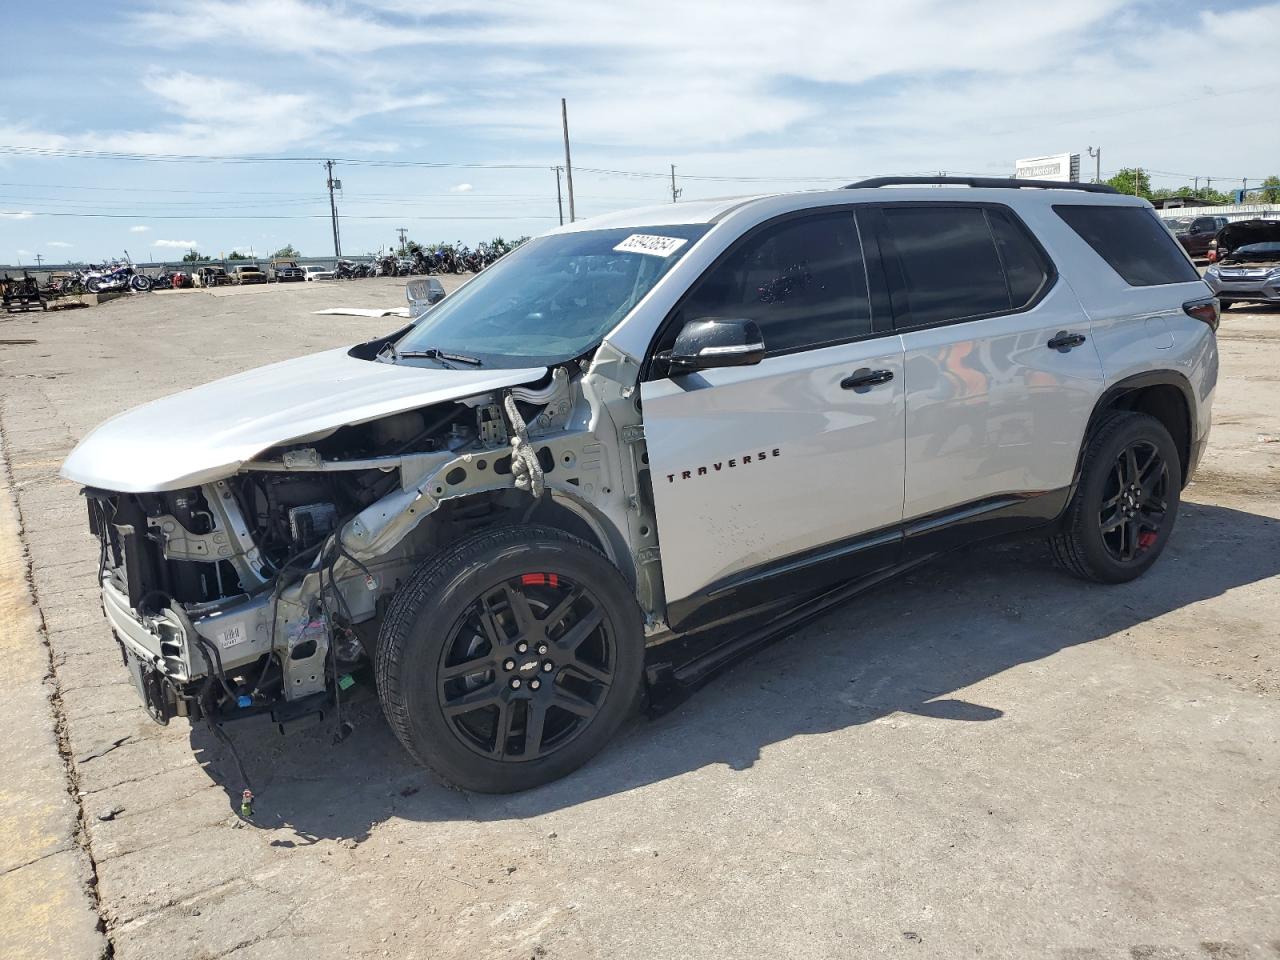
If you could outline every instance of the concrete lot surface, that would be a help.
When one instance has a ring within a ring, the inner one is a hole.
[[[43,738],[44,802],[11,800],[12,771],[0,797],[6,847],[41,826],[46,866],[68,856],[70,901],[45,901],[39,886],[1,881],[0,941],[41,909],[52,924],[97,909],[118,960],[413,957],[448,958],[747,958],[898,957],[1223,958],[1280,956],[1280,628],[1280,312],[1226,314],[1221,332],[1222,371],[1212,443],[1165,556],[1143,581],[1104,589],[1058,573],[1041,543],[1004,544],[960,553],[826,617],[729,672],[668,717],[633,723],[593,764],[563,781],[512,798],[468,795],[436,785],[401,751],[373,702],[357,708],[355,735],[338,747],[324,728],[283,739],[264,726],[233,729],[261,798],[252,825],[237,818],[238,780],[228,757],[201,727],[151,724],[138,705],[94,597],[95,548],[75,486],[55,478],[62,457],[98,421],[141,402],[256,365],[369,337],[395,321],[312,316],[321,306],[401,306],[403,281],[368,281],[130,297],[95,309],[8,319],[0,336],[37,342],[0,348],[0,415],[7,475],[20,512],[21,537],[2,540],[6,584],[29,562],[38,611],[0,644],[27,682],[22,722],[7,719],[5,764],[36,771],[27,738]],[[57,732],[69,765],[72,802],[49,761]],[[90,937],[50,956],[92,957],[104,948]],[[34,877],[22,856],[2,869]]]

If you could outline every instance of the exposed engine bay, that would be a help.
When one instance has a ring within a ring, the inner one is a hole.
[[[381,618],[397,589],[432,552],[478,528],[506,523],[549,521],[594,543],[634,581],[652,632],[662,629],[662,595],[656,560],[655,523],[637,409],[612,378],[586,374],[577,361],[554,367],[542,381],[394,414],[266,449],[228,476],[178,491],[131,493],[86,488],[91,530],[99,537],[103,605],[147,710],[162,724],[174,715],[219,721],[268,712],[283,729],[336,710],[341,721],[341,702],[376,651]],[[599,417],[615,421],[608,431],[592,430]],[[625,438],[611,451],[599,434]],[[630,362],[620,354],[605,364]]]

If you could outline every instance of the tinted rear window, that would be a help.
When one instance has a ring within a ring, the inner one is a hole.
[[[1200,279],[1198,272],[1189,262],[1178,244],[1151,211],[1140,207],[1091,205],[1054,205],[1054,211],[1074,230],[1131,286],[1145,286],[1193,281]]]
[[[1038,295],[1050,276],[1047,264],[1041,252],[1028,236],[1025,229],[1015,224],[1007,214],[991,208],[988,212],[989,220],[1004,268],[1008,283],[1012,310],[1022,309]]]
[[[926,207],[885,207],[885,220],[904,275],[910,318],[904,325],[923,326],[1011,310],[1010,296],[995,243],[983,209],[974,207],[947,207],[931,204]]]

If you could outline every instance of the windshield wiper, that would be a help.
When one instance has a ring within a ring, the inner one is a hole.
[[[443,361],[453,361],[479,367],[482,363],[481,359],[465,355],[443,351],[437,348],[425,348],[427,349],[398,351],[393,354],[396,360],[422,358]]]

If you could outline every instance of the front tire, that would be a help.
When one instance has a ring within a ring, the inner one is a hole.
[[[1094,430],[1085,449],[1079,483],[1058,530],[1049,540],[1056,561],[1069,572],[1083,579],[1112,584],[1130,581],[1145,573],[1163,551],[1175,524],[1179,504],[1182,474],[1178,451],[1168,431],[1158,419],[1146,414],[1119,410],[1106,417]]]
[[[549,527],[500,527],[469,536],[422,564],[394,598],[381,628],[374,659],[378,692],[391,727],[410,754],[446,781],[478,792],[505,793],[527,789],[562,777],[592,758],[637,707],[642,687],[644,652],[642,618],[630,586],[599,551],[576,537]]]

